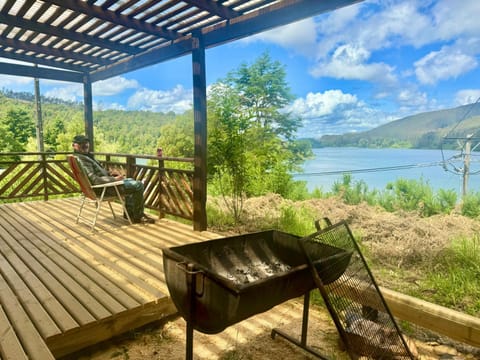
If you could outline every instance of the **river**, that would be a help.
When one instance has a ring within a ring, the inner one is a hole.
[[[415,149],[376,149],[354,148],[322,148],[313,150],[315,158],[304,162],[303,173],[295,175],[295,179],[306,181],[309,191],[319,188],[323,191],[330,191],[334,182],[342,180],[342,172],[350,172],[354,181],[364,180],[370,190],[374,189],[383,190],[388,183],[400,178],[409,179],[422,179],[426,182],[436,191],[440,189],[454,189],[460,196],[463,186],[463,176],[461,172],[464,166],[463,159],[459,159],[455,164],[448,163],[446,172],[442,162],[461,152],[457,151],[450,151]],[[467,190],[476,192],[480,190],[480,175],[471,174],[468,178]],[[476,156],[472,156],[470,168],[471,172],[479,171]]]

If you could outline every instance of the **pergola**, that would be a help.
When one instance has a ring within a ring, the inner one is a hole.
[[[0,0],[0,57],[20,61],[28,64],[0,62],[0,73],[12,75],[82,83],[84,90],[85,133],[93,139],[92,83],[185,55],[191,54],[192,62],[195,148],[194,157],[194,214],[204,214],[206,199],[206,96],[205,49],[259,33],[267,30],[355,3],[362,0]],[[194,216],[194,229],[201,230],[206,229],[206,216]]]

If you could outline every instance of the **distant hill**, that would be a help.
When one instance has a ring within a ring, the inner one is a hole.
[[[356,133],[349,133],[341,135],[326,135],[312,141],[313,147],[345,147],[349,146],[360,147],[396,147],[419,148],[439,148],[443,141],[445,136],[452,137],[464,137],[468,134],[476,133],[480,131],[480,103],[461,106],[451,109],[428,112],[406,117],[380,126],[368,131]],[[447,141],[443,147],[449,147]]]

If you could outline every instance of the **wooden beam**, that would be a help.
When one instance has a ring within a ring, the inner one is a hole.
[[[290,1],[283,1],[274,5],[251,12],[236,18],[229,21],[213,25],[202,30],[202,34],[204,35],[206,48],[253,35],[276,27],[281,26],[320,14],[363,1],[364,0],[327,0],[323,1],[313,0],[294,0]]]
[[[195,231],[203,231],[207,229],[206,205],[207,177],[207,116],[206,83],[205,50],[202,37],[194,38],[194,48],[192,54],[193,92],[194,126],[194,157],[193,202],[193,226]]]
[[[234,10],[229,7],[221,5],[216,1],[206,0],[183,0],[183,1],[200,9],[208,12],[213,15],[216,15],[222,18],[231,19],[237,17],[242,14]]]
[[[47,2],[55,4],[60,7],[85,14],[92,17],[101,19],[131,29],[171,40],[178,39],[181,35],[173,31],[141,21],[112,11],[106,10],[99,6],[95,5],[90,5],[83,1],[77,0],[44,0]]]
[[[29,77],[33,78],[37,77],[38,78],[56,80],[74,82],[83,83],[83,74],[79,73],[53,69],[45,68],[35,68],[35,67],[17,64],[0,62],[0,73],[9,75]]]
[[[95,70],[91,72],[91,80],[93,82],[110,78],[114,76],[122,74],[165,61],[191,53],[192,49],[192,41],[191,37],[170,45],[151,50],[143,54],[136,55],[125,59],[118,63]]]
[[[380,287],[381,292],[390,310],[395,317],[412,323],[446,336],[450,338],[473,346],[480,347],[480,319],[472,316],[419,299],[384,288]],[[361,304],[380,310],[378,306],[378,297],[373,288],[370,288],[366,285],[361,287],[362,289],[361,294],[357,288],[348,287],[348,282],[344,282],[342,290],[345,290],[345,296]]]
[[[89,56],[82,53],[58,49],[46,46],[31,43],[29,44],[16,40],[7,38],[6,36],[0,36],[0,45],[7,47],[11,47],[15,49],[21,49],[26,51],[30,51],[41,54],[49,55],[61,58],[67,59],[71,59],[94,64],[106,65],[112,62],[99,57]]]
[[[32,21],[16,16],[9,15],[2,12],[0,15],[0,23],[4,23],[10,25],[30,30],[34,32],[56,36],[61,39],[68,39],[82,43],[86,43],[92,46],[97,46],[101,48],[105,48],[129,54],[135,54],[141,52],[141,50],[131,46],[117,43],[97,37],[65,29],[65,28]]]
[[[25,52],[20,53],[12,51],[5,51],[4,49],[0,49],[0,57],[21,61],[28,63],[32,63],[40,65],[43,65],[54,68],[58,68],[78,72],[83,73],[88,72],[89,68],[81,66],[68,63],[60,62],[53,60],[47,59],[44,57],[38,57],[30,55],[26,55]]]
[[[222,23],[216,24],[201,31],[203,33],[205,48],[216,46],[221,44],[258,33],[269,29],[305,18],[363,1],[364,0],[328,0],[324,1],[312,0],[294,0],[273,5],[271,8],[263,8],[259,10]],[[94,82],[152,65],[191,53],[192,49],[190,36],[184,39],[123,60],[119,63],[92,71],[92,81]]]

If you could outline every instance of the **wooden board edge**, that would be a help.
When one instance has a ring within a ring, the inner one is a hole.
[[[62,334],[56,335],[45,340],[50,350],[56,358],[62,357],[110,339],[153,322],[161,320],[177,313],[177,310],[169,297],[165,297],[137,308],[125,311],[78,328],[70,330]]]

